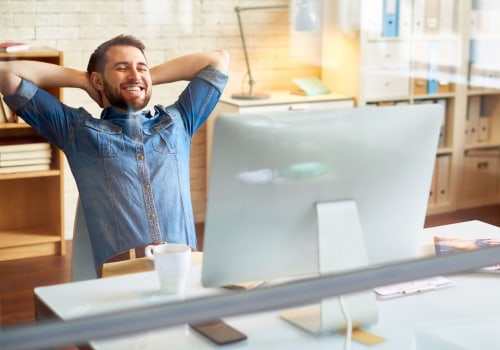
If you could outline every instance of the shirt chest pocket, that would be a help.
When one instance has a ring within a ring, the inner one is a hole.
[[[143,130],[146,139],[148,139],[152,146],[153,150],[159,153],[164,154],[176,154],[176,141],[177,137],[176,134],[180,131],[175,126],[175,125],[169,117],[158,119],[158,122],[149,127],[145,127]]]
[[[124,143],[122,130],[119,126],[106,124],[102,123],[102,121],[86,120],[78,132],[79,134],[76,139],[77,141],[79,151],[95,157],[105,158],[106,157],[116,157],[121,155],[124,150]]]

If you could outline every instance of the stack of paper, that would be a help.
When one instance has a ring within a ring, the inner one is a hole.
[[[0,139],[0,174],[4,174],[31,171],[42,171],[50,169],[50,165],[52,152],[50,143],[38,137],[18,137],[12,138]]]

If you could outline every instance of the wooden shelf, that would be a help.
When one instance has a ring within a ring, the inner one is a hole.
[[[4,174],[0,174],[0,239],[0,261],[48,255],[65,255],[63,188],[63,153],[52,144],[52,154],[50,170]],[[27,51],[11,53],[0,53],[0,61],[24,59],[41,61],[56,64],[62,64],[63,56],[61,52],[48,48],[38,48],[34,47]],[[37,135],[37,132],[26,123],[0,123],[0,139],[31,136]],[[63,98],[61,89],[53,88],[46,90],[59,99]]]
[[[53,228],[35,228],[33,229],[21,229],[0,231],[0,261],[49,255],[64,254],[64,242],[61,241],[61,237],[56,236],[53,234],[54,230]]]

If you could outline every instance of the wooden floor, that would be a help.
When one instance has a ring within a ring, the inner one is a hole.
[[[0,327],[4,328],[24,324],[29,324],[35,322],[33,303],[33,289],[38,286],[57,284],[70,281],[71,259],[71,242],[67,241],[67,256],[56,256],[22,259],[12,261],[0,262]],[[500,227],[500,205],[472,209],[462,210],[450,213],[428,216],[424,226],[429,227],[477,219]],[[197,229],[201,248],[203,243],[202,235],[203,227],[199,225]]]

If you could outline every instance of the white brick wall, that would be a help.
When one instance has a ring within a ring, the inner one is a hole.
[[[88,0],[2,0],[0,11],[0,40],[18,40],[27,42],[34,46],[49,46],[64,52],[64,64],[79,69],[85,69],[89,55],[98,44],[120,33],[132,34],[144,41],[150,65],[158,64],[169,58],[195,51],[225,48],[230,52],[232,58],[229,75],[230,79],[226,92],[239,91],[246,71],[234,6],[259,6],[289,4],[287,0],[178,0],[110,0],[106,1]],[[301,76],[319,76],[320,38],[319,32],[298,40],[296,36],[290,36],[289,11],[284,9],[275,10],[242,12],[242,16],[256,89],[293,89],[291,78]],[[203,137],[198,137],[193,148],[192,174],[193,184],[193,196],[196,220],[204,221],[204,207],[205,190],[203,184],[205,165]],[[66,221],[66,237],[71,238],[76,194],[74,182],[68,168],[65,184]],[[99,113],[99,108],[83,92],[64,89],[64,102],[70,105],[83,107],[94,113]],[[152,104],[160,103],[167,104],[177,96],[184,83],[177,83],[170,86],[156,87],[152,99]]]

